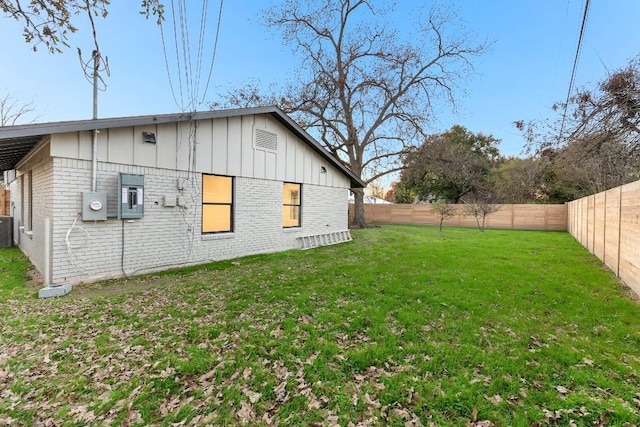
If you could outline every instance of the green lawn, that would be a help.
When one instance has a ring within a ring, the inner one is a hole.
[[[16,250],[1,251],[0,423],[20,425],[112,425],[169,425],[182,422],[186,425],[398,425],[508,426],[575,425],[633,426],[640,423],[640,306],[607,269],[566,233],[462,229],[398,226],[353,231],[354,242],[311,250],[250,257],[172,272],[79,287],[63,299],[37,300],[34,289],[17,289],[27,266]]]

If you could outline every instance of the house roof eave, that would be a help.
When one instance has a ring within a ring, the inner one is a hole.
[[[12,169],[44,137],[48,135],[70,132],[89,131],[97,129],[115,128],[197,120],[234,117],[246,115],[269,114],[294,133],[322,157],[334,166],[349,179],[351,188],[363,188],[367,185],[355,174],[329,152],[277,106],[265,106],[259,107],[193,112],[153,115],[108,118],[52,122],[0,127],[0,171]]]

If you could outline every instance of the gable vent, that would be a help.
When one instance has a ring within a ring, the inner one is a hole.
[[[259,129],[255,129],[255,144],[256,148],[261,148],[263,149],[277,151],[277,134],[266,131]]]

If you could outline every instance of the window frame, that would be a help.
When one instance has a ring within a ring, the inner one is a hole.
[[[283,193],[282,204],[283,214],[286,207],[298,207],[298,216],[296,225],[285,225],[283,221],[282,226],[284,229],[299,228],[302,226],[302,193],[303,189],[302,183],[290,182],[285,181],[283,184]],[[298,193],[299,191],[298,200],[297,204],[290,203],[286,203],[284,195],[284,191],[287,185],[294,185],[298,186]]]
[[[235,224],[234,224],[235,202],[234,204],[235,196],[235,177],[226,175],[216,174],[208,174],[202,173],[202,185],[201,208],[202,212],[201,221],[201,235],[211,235],[229,233],[233,233]],[[211,176],[215,177],[228,178],[231,180],[230,198],[230,203],[210,202],[205,202],[205,176]],[[209,231],[204,231],[205,221],[205,206],[229,206],[229,230]]]
[[[33,174],[31,169],[21,175],[21,184],[20,182],[21,190],[21,225],[25,232],[32,231],[33,225]]]

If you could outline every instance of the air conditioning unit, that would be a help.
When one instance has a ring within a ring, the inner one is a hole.
[[[0,248],[13,246],[13,217],[9,216],[0,216]]]

